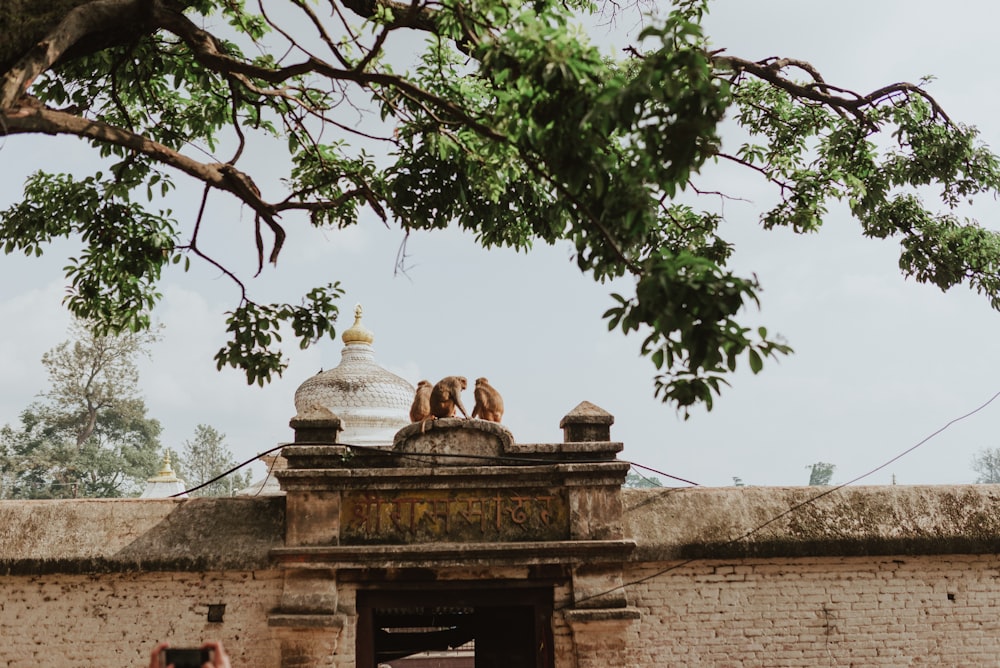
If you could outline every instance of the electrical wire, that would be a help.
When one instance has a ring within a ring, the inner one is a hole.
[[[629,461],[628,463],[635,467],[643,469],[657,474],[681,482],[683,482],[692,486],[700,486],[698,483],[663,472],[653,468]],[[637,473],[639,475],[644,479],[652,482],[650,479]],[[661,487],[664,485],[656,485]]]
[[[497,464],[542,464],[565,463],[583,464],[606,463],[610,461],[618,461],[697,487],[697,483],[627,460],[591,459],[574,459],[568,462],[548,458],[530,457],[514,455],[483,455],[460,453],[402,452],[379,449],[368,446],[345,443],[335,443],[335,445],[345,447],[353,452],[363,452],[370,455],[413,460],[424,463],[428,460],[436,461],[441,458],[462,459],[477,461],[486,461]],[[208,486],[253,463],[263,456],[287,447],[296,447],[296,443],[283,444],[257,454],[253,457],[198,485],[172,495],[166,498],[175,498],[184,496]],[[267,474],[273,470],[274,462],[272,462]]]
[[[235,466],[207,481],[196,486],[166,497],[171,498],[181,497],[203,488],[249,465],[258,460],[261,456],[266,455],[286,447],[287,444],[283,444],[262,452],[247,460]]]
[[[913,445],[872,469],[843,483],[824,490],[796,504],[738,536],[722,543],[720,547],[726,547],[743,541],[777,521],[823,498],[873,475],[916,450],[955,424],[977,414],[995,401],[1000,395],[998,391],[985,402],[971,411],[951,420]],[[336,444],[354,451],[361,451],[378,456],[403,457],[423,461],[427,458],[449,457],[455,459],[467,459],[480,461],[550,464],[555,460],[550,459],[513,456],[478,455],[470,454],[401,453],[352,444]],[[622,589],[649,581],[702,559],[690,558],[648,575],[574,601],[574,605],[607,595]],[[283,444],[263,452],[204,483],[172,496],[177,497],[202,488],[250,464],[262,456],[295,444]],[[699,484],[633,462],[625,463],[695,486]],[[605,463],[613,460],[601,459],[587,460],[573,460],[574,463]],[[563,610],[566,605],[555,610]]]
[[[442,458],[463,459],[496,463],[528,463],[551,464],[556,460],[521,456],[481,455],[461,453],[424,453],[418,452],[402,453],[371,448],[372,447],[345,443],[336,443],[353,451],[362,451],[368,454],[407,459],[414,459],[421,462],[431,459],[436,460]],[[752,530],[751,534],[816,500],[870,476],[902,458],[954,424],[969,417],[983,409],[1000,396],[999,392],[981,406],[966,414],[952,420],[916,444],[877,467],[855,478],[826,490],[796,505]],[[203,488],[249,465],[261,457],[294,444],[283,444],[262,452],[203,483],[173,495],[169,498],[182,496]],[[701,486],[697,483],[629,460],[618,460],[647,471],[693,486]],[[572,463],[606,463],[608,459],[574,459]],[[748,536],[742,536],[732,540],[739,541]],[[654,482],[645,476],[639,475],[649,482]],[[273,471],[273,461],[267,473]]]
[[[997,392],[985,402],[971,411],[951,420],[913,445],[876,467],[848,481],[824,490],[790,507],[784,511],[734,538],[723,543],[718,547],[727,547],[745,540],[775,522],[822,498],[871,476],[919,448],[953,425],[980,412],[1000,397],[1000,392]],[[703,559],[699,558],[690,558],[648,575],[574,601],[573,605],[611,594],[628,587],[643,583]],[[569,606],[563,606],[554,610],[562,610]]]
[[[275,456],[271,461],[269,465],[264,479],[257,490],[253,495],[254,499],[255,498],[260,495],[263,490],[268,479],[271,475],[277,462],[278,456]],[[258,455],[258,458],[264,454],[267,454],[272,451],[268,451],[268,453],[262,453],[262,455]]]

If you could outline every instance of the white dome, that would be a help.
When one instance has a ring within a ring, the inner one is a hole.
[[[178,478],[172,468],[170,458],[170,453],[168,449],[165,453],[161,469],[157,475],[147,479],[147,484],[139,498],[163,498],[176,496],[182,498],[187,498],[184,481]]]
[[[338,437],[338,442],[362,445],[391,445],[396,431],[410,423],[409,410],[415,390],[409,382],[379,366],[375,361],[372,343],[374,337],[361,323],[361,307],[357,306],[354,325],[342,335],[345,343],[340,364],[333,369],[321,372],[306,380],[296,391],[294,400],[297,413],[303,413],[317,405],[327,409],[341,418],[343,430]]]

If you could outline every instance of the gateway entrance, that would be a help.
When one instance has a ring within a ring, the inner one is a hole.
[[[364,668],[550,668],[554,665],[551,628],[552,590],[532,588],[495,590],[358,591],[357,667]]]

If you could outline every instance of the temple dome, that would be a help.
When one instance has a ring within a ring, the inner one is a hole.
[[[184,481],[178,478],[171,466],[170,451],[166,450],[164,456],[161,469],[157,475],[147,479],[147,484],[139,498],[159,498],[174,497],[187,498]]]
[[[342,334],[344,345],[340,364],[335,368],[321,372],[306,380],[296,391],[294,401],[297,413],[302,414],[319,405],[336,414],[342,420],[343,430],[338,438],[338,442],[362,445],[391,445],[396,431],[410,423],[409,408],[416,390],[409,382],[376,364],[372,345],[375,335],[362,324],[362,310],[359,304],[355,310],[355,324]]]

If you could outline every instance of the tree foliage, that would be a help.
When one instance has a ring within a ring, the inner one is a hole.
[[[973,470],[978,474],[975,483],[987,483],[991,484],[1000,483],[1000,449],[996,448],[984,448],[977,452],[973,457],[971,465]]]
[[[656,476],[648,476],[631,469],[626,476],[623,486],[627,488],[643,489],[650,488],[658,488],[663,487],[662,482]]]
[[[184,442],[182,452],[174,468],[189,489],[196,487],[213,480],[235,467],[237,463],[225,442],[225,435],[208,425],[200,424],[196,426],[193,438]],[[192,492],[191,496],[230,496],[251,483],[251,476],[249,472],[236,472]]]
[[[810,486],[822,486],[830,484],[836,467],[834,464],[823,462],[818,462],[806,467],[810,470],[809,483]]]
[[[43,356],[42,361],[48,373],[51,388],[22,412],[19,426],[5,425],[0,431],[0,474],[3,486],[0,496],[19,498],[118,497],[136,492],[156,469],[161,428],[158,421],[147,416],[145,404],[138,392],[136,359],[155,336],[149,332],[112,336],[95,335],[80,322],[72,327],[73,340],[63,342]]]
[[[106,160],[107,168],[86,177],[38,172],[26,182],[23,200],[0,212],[0,235],[6,252],[40,253],[55,237],[80,237],[85,249],[67,265],[70,310],[116,331],[147,327],[163,268],[196,259],[217,266],[235,282],[239,296],[227,319],[233,339],[216,355],[217,364],[245,368],[249,382],[263,382],[283,369],[277,325],[289,321],[301,346],[333,334],[340,284],[317,287],[298,304],[255,302],[241,278],[200,247],[205,217],[181,221],[167,207],[178,175],[202,184],[205,199],[219,193],[239,199],[254,216],[248,232],[259,264],[278,261],[290,222],[305,216],[316,226],[343,228],[373,215],[407,233],[455,225],[472,231],[484,247],[571,242],[579,269],[599,281],[629,277],[635,291],[614,295],[605,316],[610,329],[642,333],[641,350],[656,366],[655,393],[681,409],[711,402],[739,364],[759,373],[766,359],[789,353],[791,347],[765,328],[744,325],[745,311],[757,304],[760,285],[754,275],[738,275],[727,267],[734,248],[720,234],[721,213],[703,201],[702,181],[715,162],[736,163],[774,186],[777,204],[760,214],[763,226],[815,232],[832,202],[846,201],[866,236],[900,240],[902,273],[946,289],[965,282],[1000,308],[1000,237],[954,212],[968,198],[998,190],[998,159],[978,142],[976,130],[952,120],[920,84],[894,83],[863,94],[827,82],[811,64],[791,58],[745,59],[714,48],[700,26],[708,2],[684,0],[645,21],[646,28],[602,53],[577,25],[598,7],[584,0],[562,2],[341,0],[266,2],[253,9],[238,0],[69,0],[41,4],[17,0],[0,10],[0,135],[41,133],[85,137]],[[247,141],[280,140],[291,164],[283,182],[260,188],[242,166]],[[727,116],[742,126],[747,140],[728,146],[718,126]]]

